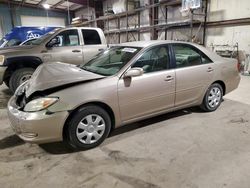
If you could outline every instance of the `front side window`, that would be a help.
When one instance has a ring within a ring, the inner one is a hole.
[[[99,35],[97,31],[95,30],[86,29],[82,29],[82,33],[84,41],[84,44],[87,45],[92,45],[101,44],[100,36]]]
[[[145,74],[146,73],[160,71],[164,70],[169,69],[170,63],[169,57],[168,48],[167,46],[160,46],[151,49],[147,51],[136,61],[132,67],[139,67],[143,69]]]
[[[111,47],[111,48],[100,53],[86,64],[85,65],[81,65],[80,68],[87,71],[102,75],[109,76],[113,75],[119,72],[119,70],[123,67],[139,52],[141,48],[137,47],[132,47],[120,46],[118,47]]]
[[[79,44],[79,39],[78,30],[74,29],[75,30],[67,30],[60,33],[56,36],[59,39],[60,43],[61,44],[56,45],[57,47],[66,46],[78,46]]]
[[[186,67],[200,65],[213,62],[207,57],[207,56],[197,49],[194,48],[188,45],[177,44],[173,45],[173,46],[176,62],[176,68]]]

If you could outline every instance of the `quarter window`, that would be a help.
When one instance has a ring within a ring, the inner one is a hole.
[[[177,45],[173,45],[174,53],[175,53],[176,65],[177,68],[192,66],[200,65],[210,63],[212,62],[207,56],[200,51],[199,50],[187,45],[183,45],[175,44]]]
[[[79,44],[79,40],[78,31],[74,29],[75,30],[67,30],[60,33],[57,36],[55,36],[59,38],[60,44],[56,46],[78,46]]]
[[[146,73],[160,71],[168,69],[170,64],[169,61],[168,47],[166,46],[158,46],[160,47],[156,47],[145,52],[135,63],[132,67],[139,67],[143,69],[145,74]]]
[[[101,44],[100,36],[99,35],[97,31],[96,30],[92,30],[84,29],[83,28],[82,33],[84,41],[85,46],[86,45],[90,45]]]

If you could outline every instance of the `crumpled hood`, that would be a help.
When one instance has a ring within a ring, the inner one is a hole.
[[[51,63],[40,65],[36,70],[33,75],[26,88],[26,97],[28,97],[33,93],[37,91],[41,91],[73,83],[88,81],[98,79],[106,77],[101,75],[96,74],[83,70],[78,67],[74,65],[57,62],[58,63]]]

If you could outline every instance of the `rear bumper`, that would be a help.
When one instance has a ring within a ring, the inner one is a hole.
[[[46,143],[58,141],[62,141],[63,139],[63,129],[65,121],[68,116],[68,112],[67,111],[52,113],[54,114],[46,114],[46,110],[41,111],[37,112],[32,112],[32,113],[20,111],[17,107],[15,103],[15,99],[16,98],[12,97],[9,102],[8,105],[8,114],[11,124],[12,128],[17,135],[22,139],[27,142],[39,144],[44,143]]]
[[[2,66],[0,66],[0,85],[3,84],[4,75],[7,68],[8,67]]]
[[[238,88],[241,78],[240,74],[236,74],[238,75],[236,77],[232,77],[232,80],[231,78],[228,82],[227,80],[226,87],[226,93],[224,94],[226,94]]]

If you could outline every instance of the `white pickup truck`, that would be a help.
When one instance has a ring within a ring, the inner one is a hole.
[[[38,66],[43,63],[54,62],[60,62],[78,65],[84,63],[88,62],[91,58],[101,51],[106,49],[107,47],[106,39],[102,30],[98,28],[76,27],[72,27],[68,28],[64,28],[56,29],[31,42],[31,44],[26,46],[19,46],[8,48],[0,49],[0,84],[4,83],[14,92],[18,86],[30,78],[33,73]]]

